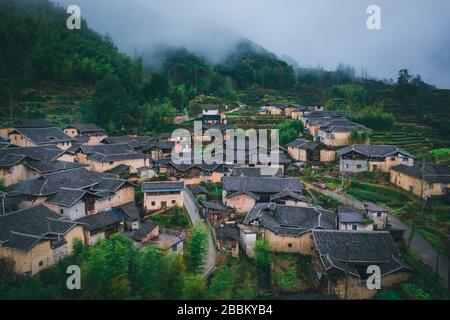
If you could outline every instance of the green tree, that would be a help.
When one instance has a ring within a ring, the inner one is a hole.
[[[213,277],[209,286],[208,295],[208,299],[223,300],[230,300],[233,294],[234,278],[234,271],[230,267],[226,266],[221,266],[215,273]]]
[[[107,74],[105,78],[97,82],[95,88],[95,92],[90,103],[83,104],[82,109],[84,120],[98,124],[106,127],[111,121],[116,126],[120,127],[129,125],[133,110],[131,110],[130,105],[129,96],[119,80],[118,77],[112,74]]]
[[[206,298],[207,296],[207,286],[204,278],[203,275],[191,275],[184,278],[183,297],[184,300],[202,300]]]
[[[169,100],[154,100],[151,102],[146,103],[139,107],[139,125],[141,132],[146,133],[157,133],[164,132],[172,130],[173,126],[173,119],[175,115],[175,110]]]
[[[204,226],[200,224],[196,224],[193,230],[192,235],[186,244],[185,249],[185,259],[186,263],[187,271],[191,273],[198,273],[202,272],[208,248],[208,241],[207,232]]]
[[[279,134],[280,144],[284,145],[290,142],[299,137],[299,135],[303,130],[303,125],[301,121],[298,121],[289,119],[283,122],[277,126],[278,131],[279,129]]]
[[[264,289],[269,289],[271,286],[271,267],[272,259],[270,256],[270,252],[271,248],[269,243],[265,240],[262,239],[257,241],[254,246],[255,263],[258,280],[259,286]]]

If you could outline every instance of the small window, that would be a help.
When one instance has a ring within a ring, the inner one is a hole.
[[[176,204],[176,200],[172,200],[172,205],[175,205]]]
[[[391,157],[391,161],[395,161],[395,157]]]
[[[38,264],[39,267],[42,267],[43,265],[43,261],[40,261]]]
[[[344,167],[347,169],[350,167],[349,164],[345,164]]]
[[[357,165],[357,169],[361,169],[362,166],[359,164]]]
[[[152,206],[155,206],[156,204],[153,200],[151,203]]]
[[[64,210],[62,209],[60,209],[60,214],[64,214]]]
[[[357,225],[355,224],[352,225],[352,230],[357,230]]]
[[[291,248],[292,248],[292,243],[288,243],[288,247]]]

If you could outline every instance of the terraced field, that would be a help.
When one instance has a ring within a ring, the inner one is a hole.
[[[420,159],[431,150],[448,145],[449,141],[443,140],[433,132],[431,127],[403,123],[396,126],[394,130],[385,132],[381,131],[375,131],[371,136],[371,144],[392,144],[401,147],[417,156]]]

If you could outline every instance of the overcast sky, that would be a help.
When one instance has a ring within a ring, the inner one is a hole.
[[[136,48],[139,52],[148,47],[157,44],[184,46],[193,51],[200,52],[213,61],[219,61],[240,37],[245,37],[280,56],[286,55],[296,60],[300,66],[311,67],[322,66],[327,69],[333,69],[341,62],[354,66],[358,71],[366,67],[370,75],[385,79],[395,78],[398,69],[407,68],[413,73],[421,74],[425,81],[442,88],[450,88],[450,0],[251,0],[57,0],[64,5],[75,4],[80,5],[82,16],[91,27],[102,33],[108,33],[121,50],[132,54]],[[368,5],[377,4],[381,9],[381,30],[369,31],[366,25]]]

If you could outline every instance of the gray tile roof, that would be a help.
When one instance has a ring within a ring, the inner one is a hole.
[[[40,241],[59,235],[63,236],[78,224],[68,220],[64,220],[64,217],[54,212],[42,205],[32,207],[13,212],[0,216],[0,245],[6,247],[23,251],[27,251]]]
[[[362,155],[368,157],[386,157],[399,154],[398,153],[414,158],[414,156],[405,150],[394,145],[353,145],[340,149],[339,152],[341,156],[354,152]]]
[[[70,208],[71,207],[79,201],[87,192],[83,190],[61,188],[58,192],[49,196],[46,200],[46,202],[53,203],[66,207]]]
[[[201,204],[204,208],[213,211],[218,211],[229,212],[233,212],[234,210],[234,209],[223,205],[223,204],[219,202],[203,201]]]
[[[319,208],[278,205],[273,203],[262,203],[256,205],[248,214],[244,220],[244,224],[250,224],[257,221],[265,228],[266,228],[277,234],[292,236],[298,236],[313,229],[324,229],[335,230],[337,227],[337,215],[333,212]]]
[[[151,149],[158,149],[164,151],[171,151],[175,146],[175,142],[173,141],[153,141],[155,142],[150,142],[144,146],[143,151],[147,151]]]
[[[38,145],[55,144],[63,142],[71,142],[75,140],[70,137],[57,128],[50,127],[48,128],[16,128],[15,131],[30,139],[34,144]]]
[[[313,150],[319,147],[319,144],[315,142],[310,141],[303,139],[297,139],[287,144],[287,147],[293,147],[305,150]]]
[[[237,191],[247,191],[255,193],[271,193],[275,194],[280,192],[284,190],[288,190],[294,192],[302,192],[302,186],[300,180],[297,178],[287,178],[265,177],[223,177],[223,189],[228,192]]]
[[[119,205],[119,210],[123,212],[129,219],[133,221],[137,221],[140,220],[140,214],[138,209],[136,206],[135,202],[134,201],[120,206]]]
[[[130,145],[123,143],[119,143],[117,144],[88,145],[81,145],[78,149],[80,152],[87,155],[87,159],[90,160],[102,162],[107,162],[124,160],[141,159],[147,159],[150,157],[139,152],[134,151],[134,150]]]
[[[207,195],[209,194],[209,191],[204,187],[200,185],[194,185],[191,187],[191,191],[193,195],[198,195],[202,194]]]
[[[215,228],[217,239],[222,240],[230,240],[239,241],[240,239],[240,234],[239,229],[236,225],[232,225],[226,224]]]
[[[330,122],[323,127],[322,130],[328,132],[349,132],[353,130],[353,129],[362,130],[366,129],[366,127],[360,124],[351,121],[347,119],[339,119]]]
[[[340,205],[339,207],[338,205],[338,216],[339,222],[344,223],[362,223],[364,220],[364,215],[360,212],[359,212],[355,209],[349,208],[345,206]]]
[[[358,277],[361,276],[358,266],[363,266],[363,277],[368,276],[365,274],[367,265],[378,265],[381,270],[381,275],[385,275],[406,268],[401,256],[389,232],[343,231],[314,230],[313,234],[315,245],[324,267],[328,271],[332,270],[342,272],[346,270],[346,261],[348,261],[348,272]]]
[[[2,154],[0,150],[0,168],[8,168],[13,166],[19,163],[25,159],[25,157],[20,155],[8,154]]]
[[[46,146],[24,147],[13,147],[1,150],[0,153],[1,155],[5,154],[12,155],[18,155],[25,156],[30,159],[34,160],[49,161],[54,160],[64,154],[66,152],[54,145],[44,145]]]
[[[82,167],[86,167],[83,164],[74,162],[62,161],[57,160],[51,161],[43,161],[29,160],[31,161],[26,160],[24,163],[26,166],[40,173],[50,173],[60,171],[73,169]]]
[[[387,212],[387,209],[384,208],[372,202],[365,201],[364,203],[363,201],[363,205],[368,211],[373,212]]]
[[[442,183],[446,184],[450,183],[450,166],[443,164],[428,164],[424,167],[420,164],[417,163],[413,166],[399,165],[391,168],[391,170],[399,172],[411,177],[413,177],[421,179],[423,175],[425,181],[432,183]]]
[[[119,225],[122,221],[122,219],[112,213],[108,211],[109,212],[101,212],[96,214],[85,216],[75,221],[82,224],[85,229],[89,231],[93,231],[100,230],[107,227],[115,225]]]
[[[59,192],[61,188],[74,189],[83,189],[88,190],[92,189],[92,191],[115,192],[117,186],[125,184],[127,180],[117,179],[112,175],[90,171],[85,168],[75,168],[77,169],[66,170],[48,174],[44,174],[43,176],[16,184],[9,187],[9,191],[21,194],[39,196],[47,196]]]
[[[282,177],[283,173],[281,168],[269,168],[271,167],[266,168],[244,167],[235,167],[231,172],[230,176],[252,177],[262,177],[267,176]]]
[[[130,236],[131,236],[132,239],[136,241],[142,241],[148,234],[150,232],[156,228],[157,228],[159,224],[156,222],[148,222],[138,229],[133,231]]]
[[[141,149],[154,140],[154,138],[149,136],[111,136],[102,140],[102,143],[107,144],[123,144],[123,143],[127,144],[134,149]]]
[[[301,194],[297,193],[298,192],[293,192],[289,190],[283,190],[281,192],[271,196],[269,200],[274,201],[284,199],[292,199],[300,201],[309,202],[308,198],[307,198]]]
[[[282,103],[278,103],[268,102],[270,103],[266,103],[265,106],[270,106],[283,110],[286,108],[286,104]]]
[[[0,140],[0,150],[2,150],[10,146],[10,143],[8,142],[1,142]]]
[[[121,164],[113,168],[106,171],[104,172],[107,173],[108,173],[116,175],[120,175],[129,172],[130,166],[123,164]]]
[[[175,182],[164,181],[160,182],[146,182],[142,183],[142,192],[150,192],[169,191],[183,191],[184,189],[184,182]]]
[[[85,134],[92,133],[104,132],[105,130],[99,126],[95,124],[91,123],[72,123],[65,127],[64,129],[68,128],[72,128],[76,129],[79,133],[81,135]]]
[[[325,110],[321,111],[315,111],[308,113],[310,114],[305,115],[305,117],[310,118],[320,118],[318,117],[327,118],[340,118],[345,117],[345,113],[341,111]]]

